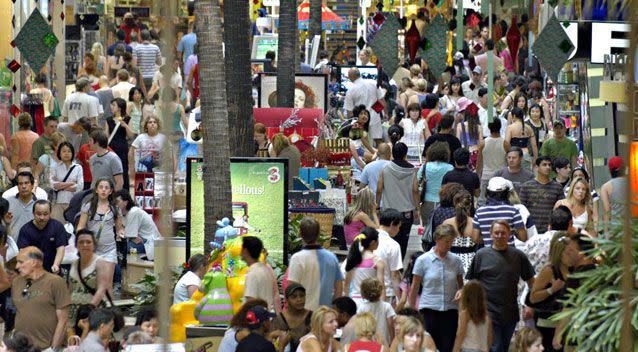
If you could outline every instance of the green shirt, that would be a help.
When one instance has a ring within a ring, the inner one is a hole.
[[[51,143],[51,139],[47,136],[43,134],[37,139],[35,141],[32,146],[32,151],[31,155],[32,159],[38,160],[40,156],[45,154],[50,154],[52,151]]]
[[[573,158],[578,158],[578,149],[576,143],[566,137],[565,136],[562,140],[558,141],[554,138],[549,139],[543,143],[539,153],[541,155],[551,157],[552,159],[558,157],[563,157],[572,162]],[[556,174],[552,169],[552,173],[550,174],[550,178],[556,178]],[[576,165],[572,165],[573,168]]]

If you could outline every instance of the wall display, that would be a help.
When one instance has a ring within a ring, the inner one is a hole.
[[[288,160],[281,158],[258,159],[254,158],[232,158],[230,163],[233,210],[233,226],[244,228],[243,232],[260,237],[268,251],[269,255],[280,262],[288,263],[284,255],[287,244],[288,212],[288,197],[287,178]],[[204,251],[204,188],[203,179],[204,169],[203,158],[187,158],[187,257]]]
[[[81,60],[80,45],[81,41],[77,41],[65,40],[65,76],[66,84],[74,84],[76,80],[78,70]]]
[[[295,92],[294,107],[297,108],[323,109],[323,111],[327,111],[328,105],[327,93],[328,85],[328,76],[321,74],[295,74]],[[258,97],[258,107],[263,108],[277,107],[277,78],[275,73],[265,73],[261,74],[260,87]]]
[[[361,74],[361,78],[366,79],[377,80],[378,76],[378,71],[377,67],[373,66],[339,66],[340,78],[340,85],[339,90],[344,93],[352,87],[352,83],[348,77],[348,71],[352,68],[357,68]]]
[[[254,59],[256,60],[251,60],[251,69],[254,79],[259,73],[268,72],[272,72],[272,67],[271,60],[269,59]]]

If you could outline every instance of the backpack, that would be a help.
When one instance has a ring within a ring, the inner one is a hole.
[[[92,189],[77,192],[71,199],[67,208],[63,214],[65,220],[73,225],[74,228],[76,228],[78,223],[81,211],[82,206],[91,199]]]

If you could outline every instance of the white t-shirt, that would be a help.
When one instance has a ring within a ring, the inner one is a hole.
[[[149,260],[154,260],[154,241],[161,237],[159,231],[152,218],[152,216],[142,209],[134,205],[127,213],[126,216],[123,216],[123,224],[125,228],[125,236],[129,238],[134,238],[138,236],[148,241],[144,245],[147,256]]]
[[[151,157],[161,163],[166,160],[172,160],[172,151],[170,150],[162,151],[165,146],[169,148],[171,147],[165,134],[159,133],[151,138],[146,132],[137,136],[131,145],[136,149],[135,162],[136,166],[139,160],[147,157]]]
[[[174,297],[173,304],[176,304],[187,301],[191,298],[188,294],[188,286],[200,286],[201,280],[193,271],[189,271],[181,277],[178,281],[174,289]]]
[[[359,305],[357,310],[357,314],[368,312],[372,313],[375,317],[377,324],[377,330],[382,333],[385,339],[385,344],[391,343],[390,333],[387,321],[388,318],[394,318],[396,315],[395,311],[389,303],[383,301],[371,302],[365,301],[363,304]]]
[[[112,87],[111,86],[112,93],[114,98],[121,98],[128,102],[129,100],[129,93],[132,88],[136,86],[128,82],[120,82]]]
[[[72,123],[83,117],[98,117],[100,104],[98,99],[83,92],[75,92],[68,96],[63,105],[61,112],[62,116],[68,117],[68,122]]]
[[[274,311],[274,300],[273,295],[274,291],[273,286],[273,279],[270,271],[263,262],[257,262],[250,266],[245,277],[244,300],[245,301],[247,297],[258,298],[262,299],[267,302],[269,310]]]
[[[379,236],[379,244],[377,249],[373,253],[377,256],[382,259],[385,264],[384,271],[384,281],[386,292],[386,296],[389,297],[395,296],[392,284],[391,276],[391,272],[403,269],[400,245],[393,239],[390,236],[385,230],[378,229]]]

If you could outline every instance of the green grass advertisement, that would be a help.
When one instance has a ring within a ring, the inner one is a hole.
[[[233,226],[247,229],[246,233],[261,238],[270,256],[279,261],[283,262],[284,242],[287,219],[287,181],[285,177],[285,160],[270,159],[232,158],[230,163],[233,210]],[[188,215],[190,255],[204,252],[204,221],[205,217],[204,204],[203,162],[199,159],[189,159],[188,166],[189,175],[187,188],[188,200],[187,207],[189,211]],[[211,219],[215,221],[222,219]]]

